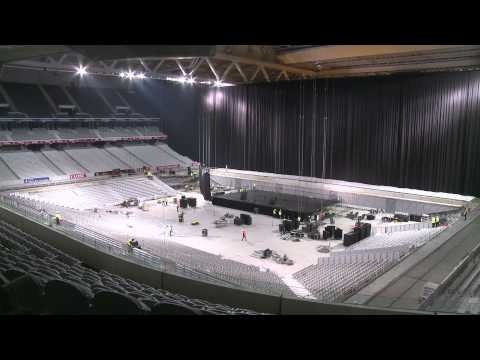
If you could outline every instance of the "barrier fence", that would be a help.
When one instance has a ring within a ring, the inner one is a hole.
[[[251,270],[229,271],[232,261],[217,259],[218,263],[211,263],[211,271],[208,267],[199,268],[195,266],[198,261],[207,263],[214,258],[199,259],[194,252],[188,264],[179,262],[179,257],[175,255],[176,249],[164,252],[163,257],[144,250],[129,248],[126,244],[92,230],[93,222],[102,220],[94,218],[91,214],[64,208],[60,210],[63,214],[72,213],[71,219],[65,219],[56,225],[52,215],[59,207],[50,207],[46,204],[10,195],[0,195],[0,203],[5,207],[13,211],[44,225],[52,227],[68,236],[101,252],[144,266],[163,272],[223,286],[283,297],[312,298],[307,289],[289,285],[285,291],[279,284],[267,282],[257,276],[259,269],[253,271],[254,267],[250,265]],[[332,260],[324,260],[323,263],[328,264],[329,262],[361,265],[362,263],[369,262],[371,257],[392,258],[389,266],[384,266],[357,282],[355,269],[347,275],[352,277],[352,283],[348,283],[348,287],[340,290],[345,293],[341,298],[351,295],[370,283],[414,250],[415,246],[407,247],[403,246],[394,248],[373,249],[346,250],[342,255],[332,253]],[[419,243],[424,243],[432,238],[435,234],[426,234]],[[181,255],[180,259],[185,259],[185,254]],[[330,286],[334,287],[334,283],[329,282]],[[340,293],[334,295],[340,297]]]

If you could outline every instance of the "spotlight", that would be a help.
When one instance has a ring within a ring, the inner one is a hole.
[[[191,85],[195,83],[195,82],[194,78],[190,77],[187,81],[187,83],[191,84]]]
[[[138,74],[134,76],[138,79],[145,79],[145,77],[146,77],[144,73],[138,73]]]
[[[82,77],[87,74],[86,67],[83,67],[81,64],[80,66],[76,68],[76,74],[81,76]]]
[[[219,87],[223,86],[223,84],[221,80],[217,80],[219,81],[215,81],[214,84],[215,87]]]
[[[132,79],[133,79],[135,75],[134,72],[133,73],[130,69],[126,75],[127,78],[131,80]]]
[[[124,78],[128,75],[124,72],[121,72],[120,75],[121,78]]]

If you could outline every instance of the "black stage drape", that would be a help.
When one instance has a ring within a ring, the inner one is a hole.
[[[474,195],[480,195],[480,71],[409,74],[375,77],[305,80],[227,87],[216,89],[198,89],[199,101],[196,116],[184,120],[184,135],[191,131],[196,131],[190,143],[184,145],[184,152],[211,167],[222,167],[330,178],[374,184]],[[179,100],[175,106],[183,106]]]

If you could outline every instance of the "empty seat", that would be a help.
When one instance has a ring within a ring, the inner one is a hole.
[[[12,281],[25,275],[25,271],[19,268],[15,267],[11,267],[11,268],[4,272],[3,275],[6,278],[10,281]]]
[[[175,302],[171,302],[163,301],[165,302],[160,302],[155,305],[152,309],[152,314],[161,315],[202,315],[201,311],[185,305]]]
[[[48,282],[45,287],[45,307],[48,312],[52,314],[84,314],[88,313],[90,306],[90,302],[94,295],[92,291],[89,288],[67,280],[54,280]]]
[[[25,274],[9,282],[5,287],[5,288],[9,295],[12,303],[15,308],[21,308],[30,310],[36,313],[41,313],[43,309],[43,292],[44,282],[39,278],[35,276]]]
[[[131,315],[144,314],[150,311],[150,308],[137,299],[127,295],[109,291],[101,291],[96,293],[92,301],[92,313],[97,314],[122,315],[125,314]]]

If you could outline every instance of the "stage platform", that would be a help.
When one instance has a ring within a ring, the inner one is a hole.
[[[478,199],[472,196],[468,196],[402,188],[364,184],[337,180],[269,173],[230,169],[216,168],[210,170],[211,183],[235,189],[243,188],[269,191],[277,193],[299,195],[306,197],[336,199],[340,203],[366,207],[384,209],[388,212],[402,212],[416,214],[434,214],[452,211],[466,206],[473,210],[478,206]]]
[[[294,218],[299,217],[309,216],[315,212],[335,204],[336,200],[323,199],[319,198],[313,198],[288,194],[282,194],[260,190],[252,190],[244,192],[245,199],[241,200],[242,192],[235,192],[213,196],[211,204],[249,212],[255,212],[255,208],[258,208],[258,213],[266,215],[273,215],[273,209],[282,210],[282,214],[286,214],[286,217]]]

